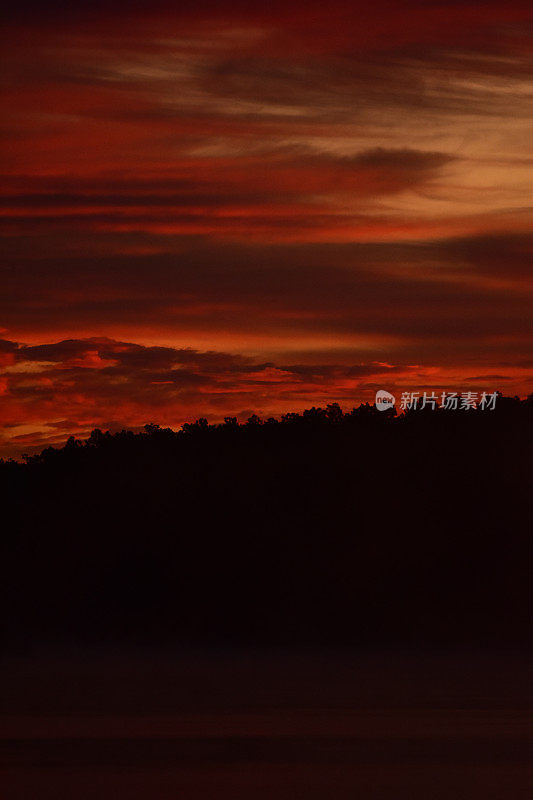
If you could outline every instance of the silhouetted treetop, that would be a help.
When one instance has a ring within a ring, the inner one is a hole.
[[[72,457],[78,450],[119,448],[127,444],[130,448],[135,441],[141,449],[149,438],[151,446],[157,443],[177,446],[188,436],[208,436],[215,440],[225,439],[229,436],[241,441],[257,436],[260,427],[262,442],[271,437],[276,440],[285,435],[289,436],[299,430],[320,434],[331,433],[333,426],[340,428],[347,436],[352,429],[364,434],[364,427],[374,431],[377,426],[390,430],[394,427],[414,426],[424,430],[424,435],[439,431],[484,430],[504,426],[523,426],[523,432],[526,436],[533,419],[533,394],[523,400],[517,397],[505,397],[500,395],[495,409],[491,411],[476,409],[469,410],[419,409],[410,409],[399,415],[394,407],[384,411],[378,411],[374,404],[364,403],[345,413],[336,402],[325,407],[313,407],[302,412],[291,412],[282,414],[279,420],[271,417],[265,420],[254,414],[244,423],[239,423],[236,417],[225,417],[223,423],[209,424],[205,418],[200,418],[193,422],[183,424],[179,431],[153,423],[146,424],[141,432],[126,430],[114,433],[94,429],[87,440],[82,441],[70,436],[63,448],[47,447],[39,454],[23,456],[26,464],[47,463],[59,457]],[[0,461],[0,465],[4,464],[13,462]]]

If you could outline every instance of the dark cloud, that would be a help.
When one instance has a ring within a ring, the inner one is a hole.
[[[0,304],[4,324],[16,330],[35,326],[41,330],[55,331],[59,317],[64,324],[86,328],[105,325],[106,320],[125,327],[164,325],[168,329],[244,333],[251,328],[266,334],[287,332],[304,338],[308,333],[395,335],[418,338],[422,352],[427,352],[426,342],[449,341],[465,335],[473,342],[498,336],[529,337],[531,333],[530,296],[526,282],[531,241],[527,236],[472,237],[431,243],[262,246],[197,244],[176,254],[25,260],[17,263]],[[162,347],[157,353],[162,365],[172,356]],[[35,298],[27,298],[28,284],[34,286]],[[494,284],[484,278],[497,274]],[[129,358],[141,357],[131,351]]]
[[[420,172],[437,169],[454,160],[454,157],[449,154],[434,152],[425,152],[407,149],[387,149],[380,147],[371,150],[365,151],[352,158],[353,162],[362,166],[384,168],[400,168],[406,171]]]
[[[275,148],[248,159],[245,172],[236,164],[227,165],[218,159],[208,171],[203,164],[196,180],[178,180],[157,182],[126,178],[110,187],[105,179],[100,185],[92,179],[67,182],[64,177],[58,178],[55,186],[51,178],[23,181],[6,178],[15,190],[24,183],[40,191],[7,193],[0,200],[0,209],[4,209],[3,225],[8,231],[29,230],[34,233],[43,229],[97,229],[103,227],[144,228],[193,224],[201,232],[217,225],[212,213],[219,212],[219,230],[246,228],[251,222],[265,230],[315,228],[333,229],[347,223],[342,209],[336,214],[324,200],[317,202],[316,193],[349,192],[351,201],[358,197],[364,202],[373,197],[392,195],[424,183],[440,168],[454,160],[451,156],[442,153],[378,148],[349,157],[309,153],[309,148]],[[191,171],[185,161],[181,169]]]
[[[528,233],[506,234],[495,233],[465,238],[451,238],[440,243],[440,248],[452,269],[455,263],[457,269],[467,269],[479,275],[496,276],[502,280],[521,281],[524,289],[531,288],[531,279],[533,263],[533,235]]]

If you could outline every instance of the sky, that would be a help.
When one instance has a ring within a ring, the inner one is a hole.
[[[149,422],[175,427],[202,416],[215,423],[226,417],[270,416],[334,402],[347,409],[374,398],[376,391],[494,391],[525,396],[533,391],[532,312],[532,11],[526,2],[425,1],[224,3],[220,2],[36,3],[22,1],[5,13],[2,29],[2,147],[0,340],[0,457],[16,456],[101,429],[137,428]]]

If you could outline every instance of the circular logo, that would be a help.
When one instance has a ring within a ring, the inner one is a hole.
[[[390,393],[385,390],[379,390],[376,394],[375,404],[377,409],[381,411],[385,411],[395,406],[395,397]]]

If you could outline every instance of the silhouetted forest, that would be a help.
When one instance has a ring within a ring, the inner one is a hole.
[[[336,404],[264,421],[252,416],[244,425],[231,418],[216,426],[201,419],[175,432],[150,423],[141,433],[94,431],[85,443],[71,438],[62,449],[49,448],[22,463],[0,462],[4,522],[2,538],[3,639],[9,648],[34,641],[160,641],[182,643],[318,643],[347,644],[396,642],[523,643],[530,637],[532,604],[531,445],[533,395],[526,400],[499,397],[495,410],[380,412],[368,403],[346,414]]]

